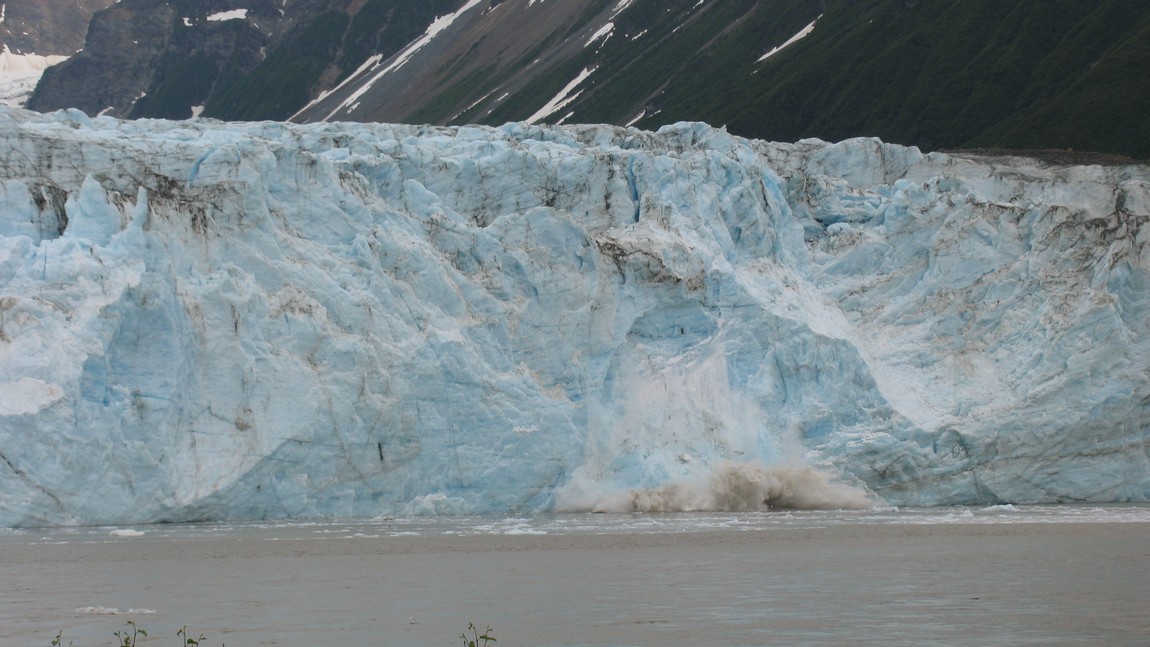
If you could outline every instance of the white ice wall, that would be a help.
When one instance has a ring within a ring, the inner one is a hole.
[[[680,124],[655,134],[607,127],[436,128],[350,124],[298,125],[92,120],[73,112],[44,116],[0,111],[0,525],[575,509],[662,509],[817,505],[1146,500],[1150,495],[1147,443],[1149,177],[1146,167],[1043,167],[967,160],[864,140],[771,144],[743,140],[700,124]]]

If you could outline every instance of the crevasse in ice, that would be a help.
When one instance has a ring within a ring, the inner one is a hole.
[[[701,124],[678,124],[653,133],[604,126],[444,128],[390,125],[119,121],[68,112],[45,115],[0,111],[0,526],[562,510],[755,509],[765,507],[1148,500],[1149,300],[1150,175],[1145,167],[1048,167],[1024,160],[981,160],[933,154],[868,139],[781,144],[744,140]]]

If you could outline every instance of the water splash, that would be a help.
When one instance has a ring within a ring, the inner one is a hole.
[[[768,467],[757,464],[722,463],[704,478],[677,481],[658,487],[594,493],[569,491],[561,499],[557,509],[567,512],[589,511],[613,513],[723,511],[739,512],[784,509],[869,509],[876,503],[867,492],[837,481],[829,473],[804,465],[787,465]]]
[[[775,509],[869,509],[876,502],[869,492],[837,481],[834,474],[806,465],[796,433],[788,419],[765,411],[751,386],[729,366],[727,345],[720,336],[704,340],[693,348],[669,358],[660,356],[653,344],[638,344],[621,350],[613,395],[596,415],[599,432],[586,451],[584,463],[556,493],[555,510],[569,512],[761,511]]]

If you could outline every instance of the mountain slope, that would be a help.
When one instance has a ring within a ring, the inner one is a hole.
[[[401,0],[372,0],[367,2],[329,3],[321,10],[306,16],[299,26],[284,37],[259,64],[246,73],[227,75],[206,103],[206,115],[227,119],[287,119],[309,101],[315,92],[345,77],[370,56],[387,57],[415,38],[439,15],[452,12],[458,0],[430,0],[419,2],[408,2]]]
[[[306,23],[328,0],[296,0],[288,4],[280,0],[122,0],[93,16],[84,50],[64,63],[47,71],[27,105],[38,112],[74,107],[91,114],[105,114],[126,117],[188,118],[203,108],[222,79],[244,77],[263,60],[267,49],[276,47],[279,38],[302,18]]]
[[[682,88],[664,118],[671,120],[703,113],[745,135],[790,140],[813,135],[832,140],[864,134],[930,148],[960,147],[1065,148],[1123,153],[1143,157],[1150,155],[1150,125],[1138,115],[1150,94],[1150,77],[1140,70],[1150,69],[1150,4],[1121,2],[971,2],[956,0],[915,3],[889,0],[877,3],[831,3],[812,34],[759,67],[756,82],[743,85],[730,78],[721,91],[703,92],[704,87]],[[698,78],[713,78],[720,70],[699,69]]]
[[[70,55],[83,46],[88,24],[95,12],[112,4],[116,0],[9,0],[0,3],[0,49],[5,49],[15,54],[56,55]]]
[[[270,1],[125,0],[106,13],[135,13],[115,23],[120,36],[106,39],[112,21],[97,18],[86,51],[60,73],[46,76],[31,106],[41,111],[73,105],[93,113],[109,107],[118,115],[187,117],[198,104],[205,115],[227,120],[273,119],[496,124],[510,121],[633,124],[649,129],[687,119],[722,125],[740,135],[771,140],[872,136],[925,148],[1061,148],[1150,157],[1150,123],[1141,115],[1150,93],[1150,4],[1110,0],[1087,3],[1067,0],[878,0],[866,3],[837,0],[440,0],[416,3],[393,0],[297,0],[281,4]],[[247,8],[247,16],[224,27],[201,19],[204,11]],[[132,54],[134,41],[159,43]],[[179,16],[200,15],[188,25],[175,16]]]
[[[567,0],[561,3],[539,3],[528,0],[508,0],[492,7],[475,1],[463,3],[448,27],[425,42],[415,41],[403,58],[380,59],[296,117],[301,121],[323,120],[404,121],[438,123],[499,123],[516,120],[556,122],[564,119],[582,122],[625,123],[640,115],[648,105],[660,105],[666,89],[689,77],[688,62],[698,56],[708,56],[717,42],[727,42],[729,31],[739,29],[756,10],[771,17],[754,25],[754,51],[780,44],[818,14],[817,3],[780,0],[761,2],[738,0],[704,3],[693,0]],[[549,110],[549,102],[564,104],[562,109]]]

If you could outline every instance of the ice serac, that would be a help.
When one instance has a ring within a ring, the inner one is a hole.
[[[1146,167],[1049,167],[1025,160],[983,160],[931,154],[870,140],[776,144],[740,139],[701,124],[680,124],[654,133],[600,126],[455,128],[378,125],[119,121],[73,113],[0,113],[0,526],[583,509],[644,510],[905,504],[1147,500],[1150,496],[1148,445],[1150,175]]]

